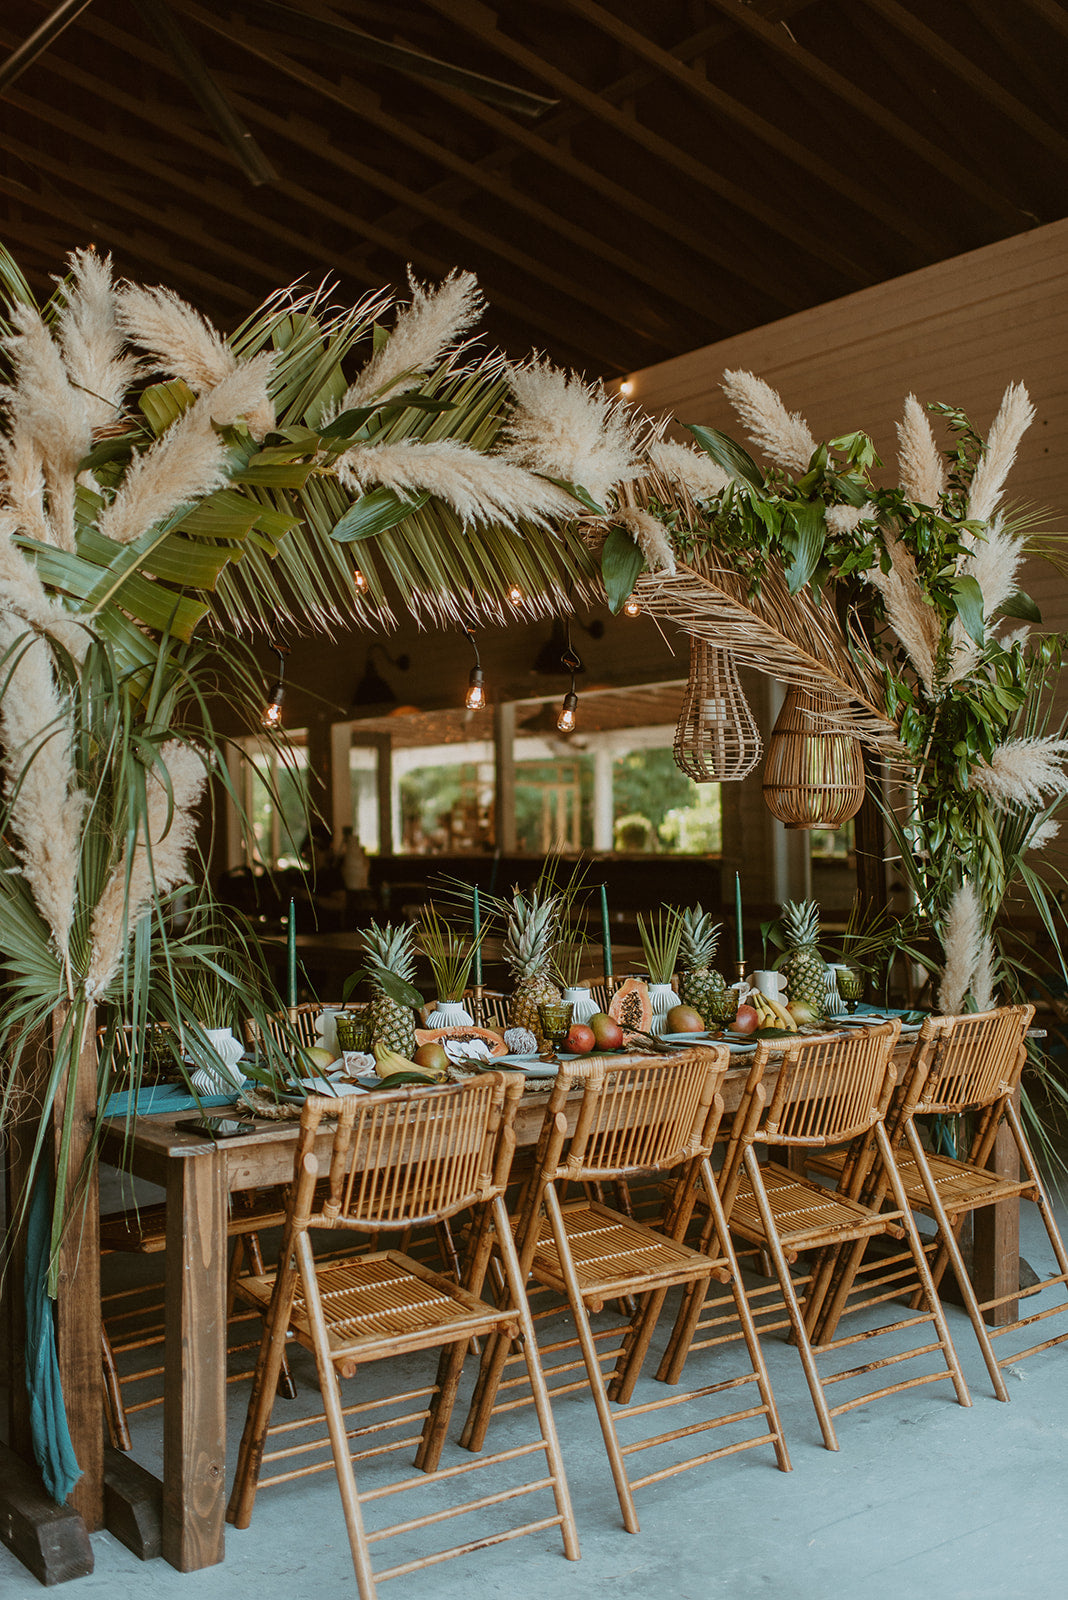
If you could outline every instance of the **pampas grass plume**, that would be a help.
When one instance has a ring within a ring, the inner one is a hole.
[[[665,571],[672,575],[676,572],[675,558],[666,527],[658,518],[643,510],[631,507],[623,507],[614,514],[612,520],[626,529],[641,550],[650,572]]]
[[[984,453],[973,475],[967,502],[967,519],[982,522],[989,520],[997,508],[1007,476],[1013,464],[1020,441],[1036,414],[1023,384],[1010,384],[1005,391],[999,410],[991,426]]]
[[[943,941],[945,964],[938,999],[939,1011],[945,1016],[959,1013],[982,954],[984,936],[978,898],[970,882],[965,882],[956,890],[944,918]]]
[[[804,419],[798,414],[789,413],[777,392],[767,383],[750,372],[736,369],[724,371],[723,391],[744,425],[751,440],[776,464],[792,472],[804,472],[816,448],[816,440]]]
[[[578,504],[565,492],[499,456],[486,455],[457,441],[446,440],[435,443],[404,441],[393,444],[363,446],[352,449],[341,458],[336,468],[339,481],[348,489],[364,490],[372,484],[410,493],[427,492],[447,503],[465,525],[496,521],[512,529],[524,520],[543,525],[578,512]]]
[[[341,411],[393,394],[400,394],[417,385],[421,377],[431,370],[480,317],[485,305],[474,274],[454,269],[435,289],[421,285],[409,271],[411,302],[399,312],[392,333],[384,345],[374,354],[344,396]]]
[[[1042,806],[1047,796],[1068,794],[1068,776],[1061,765],[1068,757],[1068,739],[1054,736],[1036,738],[1019,738],[1006,741],[993,750],[989,764],[982,764],[972,770],[968,785],[984,793],[1001,808],[1016,806]]]
[[[666,479],[677,481],[694,500],[708,500],[720,494],[733,480],[707,453],[673,441],[663,440],[653,443],[648,450],[648,459],[655,470]]]
[[[631,414],[625,403],[608,396],[599,386],[587,386],[578,375],[554,367],[547,361],[536,361],[507,371],[517,403],[502,430],[502,453],[513,462],[536,473],[582,486],[598,504],[605,507],[614,489],[639,475],[637,442]]]
[[[903,418],[896,426],[899,443],[898,463],[900,488],[913,502],[933,508],[937,507],[945,488],[945,468],[926,412],[914,394],[910,393],[905,402]]]

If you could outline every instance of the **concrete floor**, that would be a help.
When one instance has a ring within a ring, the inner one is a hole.
[[[770,1446],[744,1452],[639,1492],[640,1535],[624,1532],[591,1403],[582,1396],[564,1397],[555,1408],[583,1548],[580,1562],[566,1561],[555,1529],[392,1581],[380,1592],[412,1600],[577,1599],[610,1586],[616,1600],[708,1600],[712,1597],[811,1600],[857,1594],[868,1600],[1005,1600],[1058,1600],[1068,1592],[1068,1521],[1063,1514],[1068,1458],[1068,1347],[1057,1348],[1009,1369],[1010,1405],[996,1402],[964,1314],[950,1306],[948,1315],[974,1401],[970,1410],[957,1406],[949,1381],[886,1398],[839,1418],[840,1452],[824,1450],[796,1352],[773,1336],[764,1345],[794,1467],[789,1475],[777,1471]],[[260,1493],[249,1531],[228,1530],[225,1564],[185,1576],[159,1561],[143,1565],[106,1532],[94,1536],[95,1572],[64,1587],[73,1600],[97,1595],[126,1600],[150,1593],[154,1600],[350,1600],[356,1591],[335,1479],[328,1473]],[[5,1600],[31,1600],[41,1588],[0,1546],[0,1595]],[[136,1421],[135,1455],[148,1467],[159,1470],[157,1410]],[[1023,1251],[1039,1270],[1052,1258],[1044,1234],[1025,1206]],[[230,1385],[231,1441],[241,1432],[247,1388]],[[714,1361],[695,1356],[686,1379],[712,1381]],[[307,1364],[298,1371],[303,1404],[316,1397]],[[451,1523],[444,1543],[459,1537]]]

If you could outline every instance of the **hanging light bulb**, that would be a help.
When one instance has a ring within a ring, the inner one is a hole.
[[[466,630],[475,654],[475,665],[471,668],[465,700],[466,709],[476,710],[483,708],[486,704],[485,681],[479,653],[473,630],[468,626]]]
[[[641,614],[641,603],[632,597],[626,601],[623,607],[623,614],[628,617],[633,618]]]
[[[261,718],[261,725],[266,729],[273,730],[282,726],[282,707],[284,699],[284,676],[285,656],[290,652],[282,647],[273,644],[271,647],[277,655],[279,664],[278,677],[269,690]]]
[[[575,674],[581,667],[581,662],[573,648],[571,638],[570,618],[568,619],[566,633],[566,644],[561,656],[561,664],[571,675],[570,688],[564,696],[561,708],[557,718],[557,730],[563,733],[571,733],[575,730],[578,701]]]
[[[465,706],[469,709],[479,709],[485,706],[485,693],[483,668],[476,665],[469,674],[469,683],[465,698]]]
[[[525,598],[523,591],[517,584],[512,584],[509,589],[508,594],[508,598],[513,605],[518,605],[522,603]]]
[[[360,568],[356,567],[353,572],[353,578],[355,590],[359,594],[366,593],[368,589],[368,582],[366,576]]]

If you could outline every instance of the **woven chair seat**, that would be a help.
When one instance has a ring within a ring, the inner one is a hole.
[[[414,1333],[424,1335],[426,1345],[440,1345],[443,1336],[463,1340],[514,1322],[514,1313],[501,1312],[449,1279],[397,1251],[388,1251],[341,1261],[316,1270],[332,1358],[340,1361],[358,1352],[362,1359],[372,1359],[375,1347],[403,1335],[408,1349],[421,1347],[422,1341],[408,1343]],[[290,1326],[298,1341],[313,1350],[313,1335],[306,1304],[299,1290],[294,1297]],[[243,1293],[266,1307],[274,1290],[275,1273],[243,1281]]]
[[[710,1274],[715,1264],[712,1259],[601,1204],[586,1200],[563,1206],[568,1239],[583,1299],[598,1301],[627,1294],[630,1290],[667,1286]],[[539,1238],[531,1266],[533,1277],[564,1295],[567,1289],[553,1232],[549,1218],[542,1218]]]
[[[981,1171],[947,1156],[928,1153],[927,1160],[937,1192],[948,1214],[1020,1196],[1035,1199],[1034,1184],[1027,1178],[1017,1180],[988,1171]],[[910,1204],[917,1210],[930,1210],[927,1191],[915,1160],[903,1151],[898,1154],[898,1166]]]
[[[780,1242],[790,1257],[804,1250],[836,1244],[861,1237],[866,1233],[887,1232],[891,1217],[808,1181],[793,1171],[769,1162],[761,1168],[767,1197],[775,1217]],[[730,1220],[731,1228],[752,1242],[763,1243],[764,1232],[754,1191],[747,1175],[742,1173]]]

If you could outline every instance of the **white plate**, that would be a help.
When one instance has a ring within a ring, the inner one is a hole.
[[[830,1015],[827,1021],[837,1027],[877,1026],[896,1019],[896,1013],[879,1013],[868,1012],[864,1013]],[[901,1020],[901,1029],[903,1033],[918,1033],[922,1024],[918,1022],[908,1022]]]
[[[694,1042],[701,1043],[706,1043],[714,1040],[718,1042],[718,1035],[714,1035],[709,1031],[699,1031],[701,1032],[678,1033],[666,1032],[657,1036],[664,1042],[671,1043],[685,1044]]]

